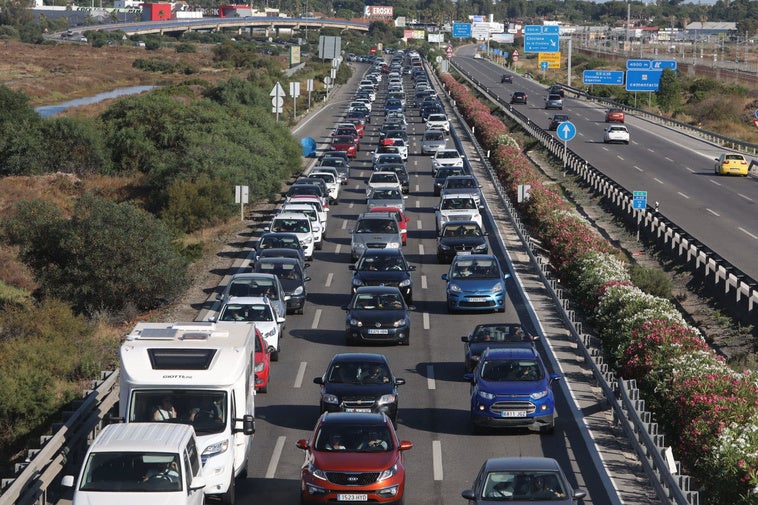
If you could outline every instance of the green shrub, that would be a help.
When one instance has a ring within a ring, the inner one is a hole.
[[[162,73],[173,73],[176,69],[176,63],[160,58],[146,58],[144,59],[136,59],[132,65],[133,67],[144,71]]]
[[[185,233],[190,233],[205,227],[214,225],[230,217],[236,211],[233,202],[233,186],[224,180],[210,178],[206,175],[202,175],[197,181],[191,181],[177,180],[172,183],[167,192],[168,196],[168,203],[161,217],[169,225]]]
[[[188,42],[183,42],[185,43],[181,43],[177,44],[176,48],[176,52],[179,53],[196,53],[197,51],[197,47],[195,44]]]
[[[651,268],[638,265],[632,265],[629,270],[632,283],[644,292],[651,295],[669,300],[673,298],[672,287],[672,282],[669,276],[665,272],[658,268]]]

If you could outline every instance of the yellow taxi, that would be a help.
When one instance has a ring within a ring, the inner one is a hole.
[[[748,176],[750,164],[744,155],[732,153],[723,153],[717,158],[715,158],[715,175],[725,175],[732,174]]]

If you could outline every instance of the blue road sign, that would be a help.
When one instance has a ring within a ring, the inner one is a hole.
[[[633,191],[633,209],[645,209],[647,200],[647,191]]]
[[[549,62],[545,61],[541,61],[543,62],[540,62],[540,69],[543,70],[547,70],[549,67]]]
[[[626,70],[645,70],[651,68],[651,60],[644,60],[635,59],[631,60],[626,60]]]
[[[756,109],[755,114],[755,118],[758,119],[758,109]]]
[[[566,142],[571,140],[575,137],[576,133],[576,128],[574,124],[570,121],[566,121],[559,124],[557,130],[556,130],[558,138]]]
[[[654,70],[662,70],[666,68],[676,71],[677,69],[677,62],[674,60],[652,60],[650,68]]]
[[[541,34],[537,35],[525,34],[524,41],[524,51],[528,53],[541,52],[550,53],[559,52],[559,34]]]
[[[458,38],[471,38],[472,34],[472,25],[469,23],[452,23],[452,36]]]
[[[627,70],[626,75],[626,83],[625,90],[630,91],[655,92],[659,90],[660,81],[662,74],[662,70]]]
[[[585,70],[583,73],[583,84],[619,85],[624,85],[624,71],[594,70]]]

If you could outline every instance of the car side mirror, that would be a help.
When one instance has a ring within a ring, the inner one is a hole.
[[[309,276],[307,276],[304,278],[304,282],[307,282],[311,281],[311,277]]]
[[[467,373],[463,375],[464,380],[465,380],[469,382],[475,382],[474,374],[472,373]]]
[[[446,273],[441,275],[441,279],[445,281],[448,281],[448,274]]]
[[[325,384],[324,383],[323,377],[316,377],[313,379],[313,383],[321,385]]]
[[[467,336],[461,336],[461,341],[465,343],[468,343],[469,341],[469,337]]]
[[[311,264],[312,263],[305,263],[304,266],[305,269],[310,268]]]
[[[220,293],[216,295],[216,300],[222,300],[223,298],[223,294]]]
[[[411,271],[415,271],[417,267],[414,265],[408,265],[408,270]]]
[[[218,318],[218,317],[214,315],[215,316],[210,316],[208,319],[209,322],[217,322]]]
[[[345,305],[341,306],[341,309],[345,311],[348,311],[349,310],[349,306],[348,305]]]

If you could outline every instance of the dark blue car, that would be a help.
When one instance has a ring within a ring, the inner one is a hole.
[[[534,431],[553,433],[555,423],[555,402],[551,385],[562,377],[558,374],[549,374],[536,350],[526,347],[522,348],[487,349],[482,353],[480,361],[473,373],[463,375],[472,383],[470,406],[471,422],[475,433],[480,432],[482,428],[527,428]]]

